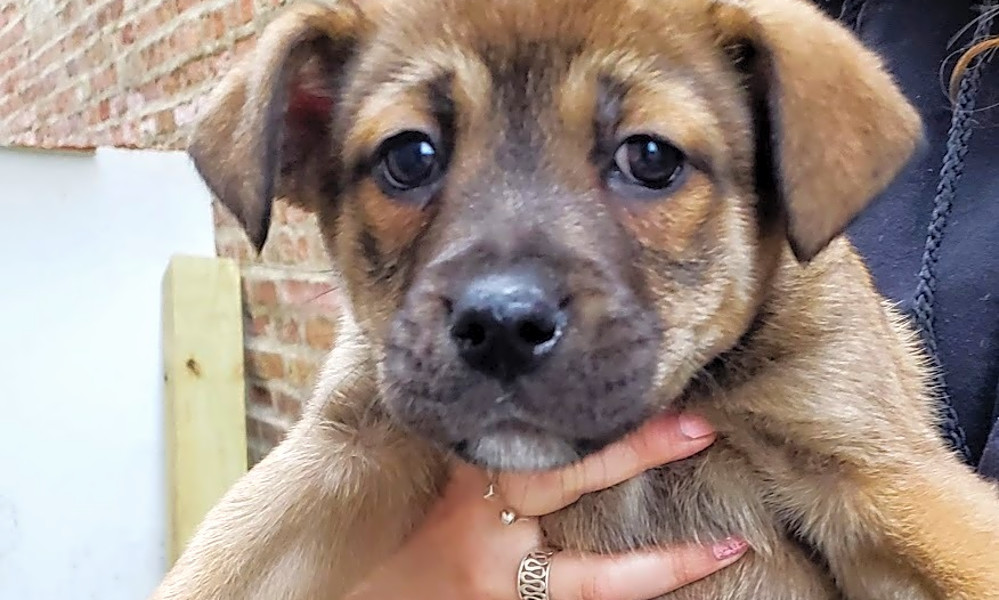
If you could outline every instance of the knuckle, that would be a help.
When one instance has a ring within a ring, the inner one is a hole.
[[[574,477],[567,481],[562,490],[562,496],[563,504],[567,505],[574,503],[578,500],[585,494],[590,491],[588,481],[584,474],[579,475],[581,476]]]
[[[623,462],[629,466],[633,467],[645,464],[650,458],[653,448],[648,436],[642,435],[640,431],[630,435],[622,446]]]
[[[560,504],[564,506],[568,506],[573,504],[577,502],[582,497],[585,492],[580,490],[565,490],[562,495],[560,500]]]
[[[554,476],[558,491],[559,502],[563,506],[574,503],[577,500],[586,492],[585,488],[588,478],[588,471],[583,464],[578,464],[570,467]]]
[[[585,575],[579,585],[579,600],[608,600],[606,579],[590,575]]]

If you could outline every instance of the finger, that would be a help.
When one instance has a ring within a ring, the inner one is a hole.
[[[556,554],[552,560],[549,577],[549,596],[551,600],[646,600],[663,595],[707,576],[735,562],[744,555],[749,547],[741,540],[733,538],[711,546],[685,546],[664,550],[612,556]]]
[[[499,486],[506,501],[522,515],[539,516],[553,512],[571,504],[587,493],[607,488],[628,480],[651,468],[693,455],[710,445],[715,439],[714,431],[704,418],[689,414],[679,415],[671,414],[653,418],[633,433],[575,464],[558,470],[526,474],[506,473],[499,475]]]

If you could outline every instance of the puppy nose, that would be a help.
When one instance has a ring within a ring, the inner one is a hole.
[[[562,335],[566,318],[557,298],[553,298],[536,277],[527,274],[505,275],[485,276],[472,281],[462,292],[452,307],[450,333],[462,357],[469,366],[492,377],[508,380],[531,372],[552,352]]]

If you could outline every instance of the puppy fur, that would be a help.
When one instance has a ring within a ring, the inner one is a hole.
[[[744,535],[754,550],[734,566],[669,595],[677,600],[706,598],[796,600],[999,599],[999,494],[948,451],[936,432],[927,367],[909,325],[877,294],[861,261],[840,232],[890,182],[922,141],[919,119],[876,57],[842,28],[800,0],[543,0],[372,0],[294,5],[271,22],[252,54],[213,91],[189,150],[207,183],[260,247],[266,239],[271,197],[280,196],[316,212],[349,301],[340,337],[301,420],[278,447],[234,486],[209,514],[153,599],[338,599],[403,542],[441,490],[450,449],[490,468],[530,469],[566,464],[620,437],[657,411],[683,409],[705,415],[719,431],[718,442],[700,454],[594,494],[540,521],[549,542],[559,548],[610,552],[674,542]],[[547,364],[511,388],[464,369],[448,343],[441,299],[481,272],[526,266],[543,274],[567,301],[570,331]],[[646,133],[673,143],[686,157],[683,173],[665,192],[643,195],[606,177],[620,139]],[[377,179],[380,145],[401,131],[422,131],[446,159],[438,183],[401,194],[387,192]],[[524,427],[499,433],[495,424],[513,419]]]

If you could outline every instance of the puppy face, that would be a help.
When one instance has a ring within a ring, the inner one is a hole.
[[[269,27],[255,55],[217,90],[191,144],[192,156],[211,187],[242,221],[258,245],[265,237],[270,196],[276,191],[317,212],[330,251],[343,274],[353,311],[379,357],[381,387],[388,410],[399,422],[485,466],[501,469],[545,468],[571,462],[617,439],[677,397],[702,366],[735,343],[750,324],[765,296],[767,280],[788,242],[800,261],[812,258],[900,168],[919,137],[918,119],[874,58],[837,26],[797,0],[657,2],[409,0],[294,8]]]

